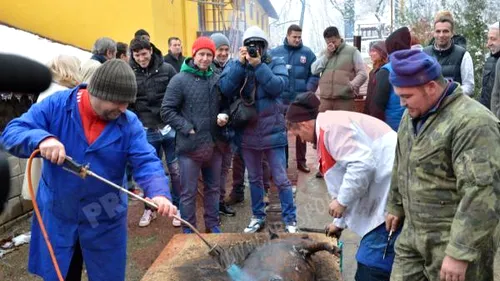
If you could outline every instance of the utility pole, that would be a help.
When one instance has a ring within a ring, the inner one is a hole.
[[[301,15],[299,24],[301,28],[303,27],[304,17],[306,6],[306,0],[300,0],[300,1],[302,5],[301,11]]]
[[[391,0],[390,3],[391,10],[390,17],[391,19],[390,20],[391,24],[390,29],[391,33],[393,32],[394,24],[394,5],[393,0]]]

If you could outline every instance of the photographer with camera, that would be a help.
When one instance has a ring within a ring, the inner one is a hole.
[[[296,211],[291,184],[287,177],[286,168],[285,150],[287,143],[287,139],[284,116],[281,112],[282,103],[280,96],[288,86],[288,71],[283,60],[278,58],[271,58],[267,53],[268,41],[264,32],[256,26],[252,26],[245,31],[243,38],[243,46],[239,52],[239,58],[230,62],[225,68],[219,81],[221,92],[228,97],[241,96],[246,106],[252,106],[255,110],[255,116],[243,127],[236,131],[241,140],[242,157],[247,167],[251,192],[253,216],[244,231],[246,233],[253,233],[264,227],[266,215],[264,199],[263,172],[262,161],[264,154],[268,161],[273,179],[278,189],[281,202],[283,219],[285,223],[287,232],[295,233],[297,229],[296,220]]]

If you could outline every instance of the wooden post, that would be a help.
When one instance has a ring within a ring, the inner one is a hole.
[[[353,36],[353,44],[361,53],[361,42],[362,36],[358,35],[354,35],[356,36]]]

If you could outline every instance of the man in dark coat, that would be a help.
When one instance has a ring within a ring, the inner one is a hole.
[[[500,32],[499,21],[489,27],[488,37],[488,41],[487,45],[490,51],[490,55],[486,61],[483,70],[482,89],[480,98],[480,102],[490,110],[491,104],[491,96],[493,88],[495,82],[496,70],[496,65],[498,60],[500,56]]]
[[[240,96],[240,90],[243,97],[253,99],[258,116],[255,121],[240,130],[242,153],[248,172],[251,191],[253,215],[248,226],[243,231],[247,233],[253,233],[264,227],[266,214],[265,212],[263,174],[262,160],[265,155],[268,160],[273,180],[279,190],[283,219],[286,226],[286,232],[297,233],[296,216],[296,208],[293,197],[292,187],[286,172],[285,148],[287,144],[287,138],[284,117],[281,110],[283,105],[280,98],[284,90],[288,88],[288,72],[282,59],[270,57],[267,52],[268,42],[265,34],[258,26],[252,26],[245,31],[243,38],[244,47],[240,48],[239,58],[231,61],[222,73],[219,85],[222,93],[228,97]]]
[[[131,108],[137,115],[145,128],[148,142],[154,147],[159,158],[162,159],[165,154],[168,169],[172,182],[172,194],[174,203],[178,208],[180,191],[180,182],[179,167],[175,153],[175,130],[173,130],[161,120],[160,113],[160,108],[167,86],[172,78],[176,73],[175,69],[170,65],[164,62],[162,57],[158,54],[154,52],[150,42],[143,39],[132,39],[130,46],[132,57],[130,61],[130,65],[134,71],[136,78],[138,90],[136,101]],[[139,226],[144,227],[149,225],[152,220],[156,218],[155,212],[147,205],[145,205],[145,211],[139,222]],[[175,219],[173,222],[174,226],[180,226],[180,221]]]
[[[164,60],[167,63],[173,66],[175,70],[179,73],[181,70],[181,66],[182,66],[185,59],[185,58],[182,54],[182,44],[181,40],[177,37],[170,37],[168,40],[169,50],[167,55],[165,55]]]
[[[181,217],[196,227],[196,199],[198,183],[198,177],[201,170],[205,184],[204,195],[204,213],[205,231],[213,233],[220,233],[219,222],[219,205],[221,168],[222,154],[220,149],[221,133],[221,128],[227,124],[228,115],[223,112],[220,101],[220,92],[217,85],[218,75],[212,70],[211,66],[215,51],[215,44],[207,37],[200,37],[194,42],[192,50],[193,57],[186,59],[179,74],[175,75],[167,88],[161,108],[161,114],[163,121],[173,127],[177,131],[176,142],[176,150],[179,160],[182,187],[180,201]],[[190,228],[183,227],[184,233],[192,233]]]
[[[303,45],[301,36],[302,32],[302,28],[296,24],[289,26],[283,45],[277,47],[270,52],[271,57],[279,57],[285,61],[289,76],[289,87],[283,92],[282,97],[285,108],[285,112],[290,103],[293,102],[298,93],[304,93],[308,91],[315,92],[319,79],[319,75],[313,75],[311,71],[311,65],[315,62],[316,58],[315,54],[307,47]],[[307,144],[298,137],[296,137],[296,155],[297,167],[301,172],[309,173],[310,169],[306,164],[306,150]],[[287,163],[288,161],[288,148],[287,150]]]

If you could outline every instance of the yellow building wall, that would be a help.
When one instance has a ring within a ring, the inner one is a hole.
[[[268,26],[269,21],[268,17],[261,5],[256,2],[258,1],[254,1],[253,8],[250,7],[251,4],[250,1],[246,1],[246,16],[247,26],[251,26],[256,25],[260,27],[262,29],[269,35],[269,24]],[[264,23],[262,23],[262,15],[265,14],[264,21]],[[253,11],[253,16],[252,14]]]
[[[240,12],[240,20],[242,21],[246,18],[246,22],[247,28],[254,25],[258,26],[269,35],[269,19],[267,14],[260,4],[256,1],[254,2],[252,10],[250,7],[250,1],[245,1],[245,14],[242,12]],[[224,25],[220,24],[216,24],[216,26],[214,29],[214,6],[206,3],[205,8],[205,23],[206,31],[218,31],[222,30]],[[226,28],[232,27],[232,17],[234,12],[232,3],[225,6],[223,14],[224,14],[223,19],[220,15],[215,9],[215,21],[224,22]],[[253,17],[251,14],[253,8]]]
[[[168,49],[168,37],[173,36],[179,37],[183,41],[184,49],[189,50],[196,37],[198,29],[198,6],[196,2],[185,0],[164,0],[144,1],[122,0],[83,0],[79,1],[57,0],[7,0],[2,2],[0,10],[0,22],[60,42],[76,46],[89,51],[96,39],[105,36],[112,38],[116,41],[129,43],[136,31],[142,27],[150,33],[152,42],[165,54]]]

